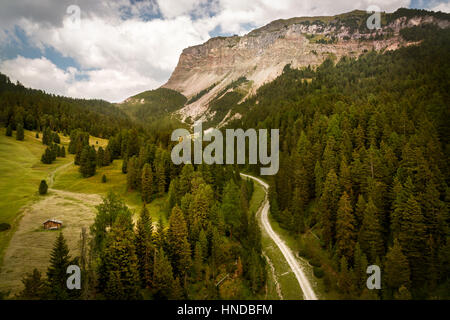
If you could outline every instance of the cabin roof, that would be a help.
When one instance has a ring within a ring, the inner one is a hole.
[[[59,224],[63,225],[62,224],[63,222],[59,220],[53,219],[49,219],[47,220],[42,224],[45,224],[49,222],[53,222]]]

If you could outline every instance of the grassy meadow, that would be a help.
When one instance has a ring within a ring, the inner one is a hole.
[[[120,196],[135,213],[139,212],[142,206],[142,201],[138,192],[129,192],[126,188],[126,176],[121,172],[122,160],[115,160],[110,166],[99,168],[94,176],[89,178],[82,178],[77,166],[73,164],[74,156],[66,153],[66,158],[58,158],[50,165],[41,163],[40,159],[46,147],[41,141],[42,135],[35,139],[35,132],[25,130],[25,141],[17,141],[14,132],[12,137],[6,137],[4,127],[0,132],[0,170],[2,174],[0,181],[0,223],[10,223],[11,229],[0,233],[0,291],[9,292],[11,297],[22,288],[21,280],[25,273],[31,272],[34,267],[43,272],[46,270],[53,244],[59,232],[43,230],[42,223],[46,220],[52,218],[64,221],[62,231],[73,256],[79,255],[79,241],[82,228],[89,228],[94,219],[96,211],[95,206],[102,201],[101,197],[111,190]],[[147,206],[155,223],[161,214],[166,224],[166,215],[162,213],[166,202],[164,197],[155,200]],[[39,182],[46,178],[49,185],[49,193],[43,197],[38,194]],[[90,136],[90,145],[106,148],[108,140]],[[61,143],[67,149],[70,138],[60,135]],[[105,184],[101,180],[104,173],[108,179]]]
[[[58,167],[71,161],[70,158],[59,158],[50,165],[45,165],[40,162],[40,158],[46,147],[41,142],[41,136],[39,139],[35,138],[35,132],[25,130],[25,137],[24,141],[17,141],[14,133],[12,137],[6,137],[4,127],[0,131],[0,170],[1,174],[0,185],[0,223],[8,223],[12,226],[11,230],[0,232],[0,263],[8,242],[17,226],[21,212],[21,208],[28,203],[39,198],[38,193],[38,187],[41,180],[46,178],[50,173]]]

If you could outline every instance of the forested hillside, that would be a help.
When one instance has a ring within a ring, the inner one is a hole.
[[[123,127],[130,127],[132,123],[126,114],[118,109],[108,102],[100,100],[94,100],[76,99],[48,94],[40,90],[26,88],[19,83],[13,84],[6,75],[0,74],[0,122],[6,126],[11,125],[14,131],[17,124],[23,124],[25,129],[39,131],[48,126],[52,130],[68,134],[74,129],[80,128],[94,136],[107,138]]]
[[[337,291],[341,297],[354,298],[449,298],[450,288],[449,188],[449,150],[450,30],[425,32],[423,27],[403,31],[403,35],[421,40],[422,44],[383,53],[369,52],[356,59],[343,58],[339,61],[327,60],[316,69],[293,70],[288,65],[281,76],[271,83],[264,85],[254,97],[234,108],[246,116],[229,126],[252,128],[280,128],[280,171],[271,180],[270,198],[272,214],[284,227],[297,236],[303,249],[299,252],[325,271],[323,277],[327,291]],[[381,266],[383,286],[380,293],[369,292],[365,289],[366,267],[369,263]],[[322,250],[314,250],[306,236],[311,233],[318,234]]]

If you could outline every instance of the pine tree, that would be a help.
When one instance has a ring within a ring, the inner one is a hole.
[[[107,147],[104,153],[104,156],[102,160],[102,166],[109,166],[111,163],[111,154],[109,148]]]
[[[154,262],[153,281],[154,297],[157,299],[170,299],[174,281],[172,267],[162,248],[160,248],[158,252],[155,256]]]
[[[98,167],[102,167],[103,166],[104,156],[104,151],[102,147],[100,146],[98,149],[96,158],[97,158],[96,162]]]
[[[43,131],[42,143],[49,146],[51,145],[53,141],[52,140],[52,135],[51,131],[49,127],[45,127]]]
[[[7,126],[6,130],[6,134],[5,132],[6,136],[7,136],[11,137],[12,135],[12,127],[11,123]]]
[[[168,208],[170,212],[175,205],[180,205],[180,198],[178,198],[178,178],[173,178],[175,179],[172,179],[169,186],[168,197]]]
[[[127,165],[127,188],[130,190],[138,190],[140,185],[140,170],[137,158],[136,156],[133,156],[129,161]]]
[[[40,195],[44,195],[46,194],[48,189],[48,184],[47,186],[46,180],[41,180],[39,187],[39,193]]]
[[[107,299],[113,299],[128,300],[139,299],[139,295],[140,282],[134,235],[133,230],[131,216],[127,214],[119,214],[106,238],[105,246],[101,254],[98,275],[99,273],[99,288],[104,294]]]
[[[65,239],[61,231],[55,242],[51,253],[50,264],[47,270],[47,279],[48,297],[49,299],[62,300],[68,299],[70,295],[66,285],[67,275],[67,269],[71,262],[71,258],[69,254],[69,250]]]
[[[122,172],[123,174],[127,174],[128,170],[128,162],[127,158],[124,158],[122,164]]]
[[[91,232],[93,236],[93,240],[94,250],[97,252],[101,252],[107,235],[107,230],[111,228],[119,215],[126,215],[130,217],[129,221],[131,221],[132,213],[123,201],[117,195],[112,192],[108,192],[107,196],[103,198],[102,203],[96,206],[97,212],[94,223],[91,227]]]
[[[66,153],[65,148],[63,145],[60,150],[59,157],[63,157],[64,158],[66,157]]]
[[[384,252],[384,246],[383,235],[382,235],[380,222],[377,216],[377,209],[374,204],[370,197],[366,207],[366,208],[362,225],[360,231],[358,240],[363,251],[369,259],[369,263],[375,262],[376,257],[382,256]]]
[[[355,219],[353,215],[351,206],[350,199],[346,191],[345,190],[338,204],[336,227],[336,243],[337,251],[340,256],[345,256],[348,262],[352,260],[354,248],[356,242]]]
[[[366,207],[366,202],[363,195],[359,193],[358,197],[357,204],[356,203],[355,217],[357,229],[361,226],[364,218],[364,214]]]
[[[153,265],[153,258],[154,252],[153,241],[152,237],[153,229],[152,220],[144,203],[138,222],[136,226],[136,237],[135,239],[136,253],[138,260],[138,268],[141,282],[142,286],[150,286],[152,277]]]
[[[398,290],[398,291],[394,296],[396,300],[411,300],[411,295],[409,291],[406,286],[401,286]]]
[[[150,164],[146,163],[143,168],[142,172],[141,185],[141,192],[142,200],[146,203],[150,203],[152,199],[154,192],[153,174],[152,169]]]
[[[24,139],[24,129],[22,124],[20,122],[17,126],[16,131],[16,140],[21,141],[25,140]]]
[[[401,245],[397,239],[395,239],[393,247],[389,248],[384,265],[384,278],[388,287],[393,290],[398,290],[401,286],[410,287],[410,269],[408,261],[402,251]]]
[[[194,252],[194,258],[193,267],[196,280],[201,280],[202,276],[203,266],[203,252],[201,244],[199,241],[197,241]]]
[[[338,180],[335,172],[332,168],[328,174],[324,185],[322,195],[319,201],[319,209],[323,218],[321,220],[323,228],[323,240],[326,244],[333,243],[335,238],[336,218],[337,205],[339,198],[339,193],[340,195]]]
[[[198,234],[202,228],[206,227],[211,210],[214,200],[214,193],[210,185],[205,184],[201,177],[201,182],[198,187],[194,188],[193,186],[191,202],[189,204],[189,214],[188,219],[190,224],[191,230],[191,237],[197,239]]]
[[[239,191],[237,187],[231,179],[226,185],[223,192],[223,196],[221,208],[221,212],[223,216],[225,222],[231,239],[233,235],[233,233],[237,233],[241,226],[241,216],[242,212],[241,207],[239,200]]]
[[[24,288],[17,296],[22,300],[40,300],[45,298],[45,281],[41,277],[41,273],[35,268],[32,273],[26,274],[22,281]]]
[[[363,253],[358,242],[357,242],[355,246],[353,261],[355,278],[355,283],[358,290],[359,288],[359,293],[360,293],[362,289],[366,287],[366,283],[367,275],[366,271],[367,269],[368,263],[366,255]]]
[[[166,175],[163,164],[161,163],[160,163],[156,165],[156,169],[155,176],[158,193],[160,196],[164,195],[165,191],[166,183]]]
[[[398,239],[404,253],[409,260],[411,271],[411,280],[416,284],[421,283],[427,279],[428,275],[428,258],[426,251],[427,246],[424,240],[426,237],[426,232],[423,215],[422,211],[414,196],[412,195],[407,202],[402,216],[399,237]]]
[[[95,150],[94,146],[91,147],[87,145],[83,149],[80,159],[80,171],[84,178],[95,176],[95,169],[97,165],[97,154]]]
[[[45,164],[51,164],[53,162],[53,158],[52,151],[47,147],[42,156],[41,157],[41,162]]]
[[[185,220],[184,215],[181,209],[176,205],[172,210],[169,220],[169,226],[167,235],[168,245],[170,249],[170,257],[176,273],[180,275],[184,275],[186,265],[184,260],[189,255],[190,257],[190,246],[186,245],[188,233],[187,226]]]

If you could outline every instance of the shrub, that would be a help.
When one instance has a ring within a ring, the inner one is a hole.
[[[300,256],[306,259],[310,259],[311,257],[309,253],[306,249],[302,248],[303,249],[300,249],[298,253],[299,255]]]
[[[314,266],[313,268],[313,272],[314,276],[320,279],[321,278],[324,276],[324,272],[322,268]]]
[[[101,179],[102,183],[106,183],[107,181],[106,175],[104,174],[103,173],[102,180]]]
[[[309,263],[314,267],[321,267],[321,261],[320,263],[319,259],[315,258],[311,258],[313,259],[310,259]]]
[[[0,232],[5,231],[11,229],[11,225],[8,223],[0,223]]]
[[[44,195],[46,194],[48,190],[48,186],[46,182],[46,180],[41,180],[39,187],[39,193],[40,195]]]

